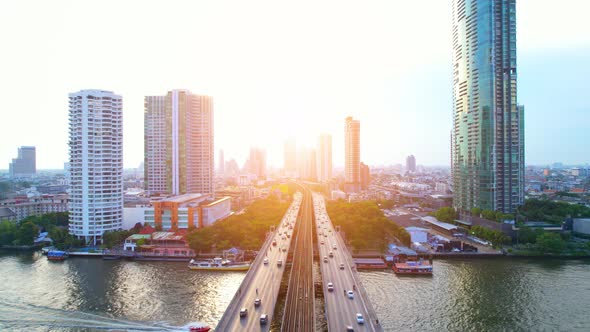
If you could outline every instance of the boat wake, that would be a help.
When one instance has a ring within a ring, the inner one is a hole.
[[[85,312],[64,310],[30,304],[18,303],[10,303],[0,300],[0,330],[20,330],[43,331],[47,330],[56,331],[78,331],[82,329],[112,331],[112,332],[125,331],[166,331],[171,332],[179,331],[188,332],[190,326],[199,326],[204,324],[197,322],[190,323],[184,326],[173,326],[166,322],[140,322],[113,318]]]

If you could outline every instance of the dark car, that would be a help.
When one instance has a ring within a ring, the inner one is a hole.
[[[248,313],[248,309],[246,308],[242,308],[239,313],[239,315],[241,318],[246,317]]]

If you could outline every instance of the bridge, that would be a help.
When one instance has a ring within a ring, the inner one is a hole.
[[[313,198],[314,211],[316,218],[318,244],[321,263],[320,262],[325,302],[325,310],[329,331],[346,331],[348,327],[353,327],[355,331],[382,331],[381,326],[377,324],[377,318],[358,275],[351,255],[340,235],[335,230],[326,211],[324,199],[321,195],[314,193]],[[357,321],[357,314],[361,314],[364,323],[360,325]],[[329,290],[328,283],[331,286]]]
[[[292,259],[280,331],[293,332],[311,332],[316,330],[313,266],[314,249],[319,254],[325,304],[325,313],[329,331],[346,331],[349,326],[355,331],[382,331],[377,318],[360,280],[351,256],[341,237],[334,228],[326,212],[323,197],[302,187],[303,194],[297,193],[293,202],[276,230],[270,233],[245,277],[242,283],[214,331],[269,331],[273,317],[288,254],[290,250]],[[267,322],[262,325],[260,319],[263,314],[267,315]],[[240,312],[243,307],[249,312],[242,318]],[[255,306],[254,302],[257,298],[261,300],[260,306]],[[291,236],[283,238],[285,231],[292,232]],[[357,322],[357,314],[362,315],[362,323]],[[328,283],[333,283],[333,290],[328,290]],[[317,240],[313,237],[314,227],[316,228]],[[282,266],[277,266],[278,260],[282,260]],[[272,245],[272,241],[277,241],[276,247]],[[329,258],[324,262],[324,256]]]
[[[280,286],[287,258],[287,254],[292,237],[292,229],[295,225],[303,197],[301,193],[296,193],[293,201],[283,218],[278,228],[274,231],[269,233],[263,245],[221,319],[215,329],[217,331],[269,331],[274,312]],[[263,313],[267,315],[268,323],[260,325],[260,317]],[[248,311],[244,317],[240,317],[240,311],[245,307]],[[254,303],[256,299],[260,299],[259,306]],[[276,241],[276,245],[272,245],[273,241]],[[289,237],[285,236],[286,231]]]

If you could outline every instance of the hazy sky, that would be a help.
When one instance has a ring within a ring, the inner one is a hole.
[[[361,120],[361,159],[370,166],[402,162],[407,154],[415,154],[419,165],[448,165],[451,121],[451,0],[392,1],[263,1],[77,1],[0,1],[0,122],[0,169],[6,168],[21,144],[37,146],[37,168],[61,168],[68,157],[68,93],[91,88],[111,90],[124,96],[124,162],[126,167],[136,167],[143,159],[143,95],[164,95],[170,89],[181,88],[213,96],[215,104],[215,147],[224,149],[226,160],[235,157],[241,166],[251,146],[266,147],[269,165],[282,166],[283,140],[291,135],[297,137],[298,144],[314,145],[320,132],[333,134],[333,159],[336,166],[343,165],[343,119],[349,115]],[[585,0],[517,0],[517,34],[519,77],[518,102],[526,106],[526,164],[541,164],[553,162],[580,163],[590,162],[590,28],[587,18],[590,2]]]

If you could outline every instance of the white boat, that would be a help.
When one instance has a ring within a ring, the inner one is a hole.
[[[240,271],[244,271],[249,269],[251,264],[248,262],[234,262],[217,257],[217,258],[207,260],[199,261],[191,260],[188,266],[190,269],[197,270],[205,270]]]

